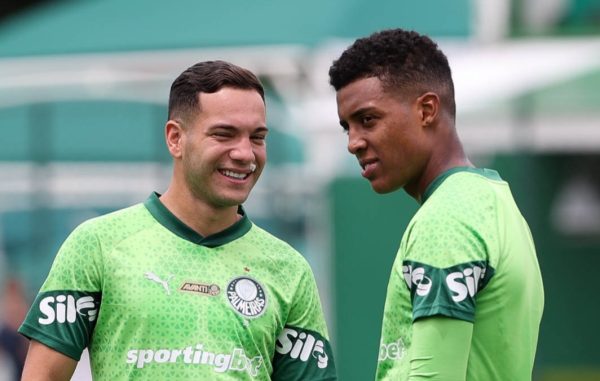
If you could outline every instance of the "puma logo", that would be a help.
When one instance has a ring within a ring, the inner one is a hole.
[[[166,280],[163,280],[158,276],[152,272],[146,272],[144,275],[146,279],[147,279],[160,284],[164,289],[166,291],[167,295],[170,295],[170,291],[168,283],[174,276],[173,273],[169,275]]]

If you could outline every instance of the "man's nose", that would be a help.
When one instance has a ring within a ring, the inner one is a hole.
[[[237,142],[236,142],[235,146],[230,152],[230,157],[234,160],[246,162],[249,161],[253,161],[255,157],[251,140],[248,138],[242,138]]]
[[[348,150],[351,154],[355,154],[366,147],[366,142],[364,138],[358,133],[353,130],[354,129],[349,129],[348,132],[348,144],[347,148]]]

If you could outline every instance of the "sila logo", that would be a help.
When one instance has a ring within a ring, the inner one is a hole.
[[[39,304],[40,311],[43,316],[38,319],[39,323],[43,325],[48,325],[55,322],[62,323],[74,323],[79,315],[86,316],[91,323],[96,319],[98,310],[92,296],[84,296],[78,299],[70,295],[58,295],[56,296],[48,296],[42,299]]]
[[[446,283],[449,289],[453,292],[452,299],[456,302],[460,302],[466,299],[467,296],[474,297],[479,288],[481,280],[485,278],[486,269],[485,267],[473,266],[464,269],[460,271],[450,273],[446,278]]]
[[[432,285],[432,280],[425,275],[425,269],[422,267],[413,268],[413,265],[403,265],[403,274],[405,281],[410,289],[412,289],[413,285],[416,286],[416,291],[417,295],[422,296],[426,296],[430,292]]]
[[[328,355],[325,353],[324,342],[315,338],[313,335],[305,332],[299,332],[296,330],[289,328],[284,328],[283,332],[281,333],[276,342],[276,351],[280,354],[285,355],[289,354],[290,358],[306,362],[312,357],[316,359],[318,368],[322,369],[327,367],[328,363]]]

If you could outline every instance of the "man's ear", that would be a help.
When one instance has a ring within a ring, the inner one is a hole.
[[[181,158],[182,154],[183,139],[184,133],[183,127],[180,122],[173,120],[168,120],[165,126],[165,134],[166,142],[168,149],[170,153],[173,158]]]
[[[426,92],[420,96],[417,100],[422,124],[425,126],[431,125],[438,117],[440,110],[440,101],[439,97],[436,93],[430,92]]]

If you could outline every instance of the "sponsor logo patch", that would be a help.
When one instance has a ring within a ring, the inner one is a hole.
[[[413,311],[413,318],[427,316],[433,307],[440,313],[449,316],[460,316],[468,318],[474,318],[475,304],[477,295],[489,283],[495,272],[487,261],[471,261],[444,268],[440,268],[413,261],[404,261],[402,266],[403,276],[410,292]]]
[[[411,265],[402,265],[403,273],[404,277],[409,289],[413,289],[413,285],[416,286],[416,294],[420,296],[426,296],[430,291],[432,286],[432,282],[431,278],[427,276],[424,267],[414,267]]]
[[[379,362],[389,360],[393,361],[402,359],[406,353],[406,348],[402,339],[398,339],[396,342],[388,343],[381,343],[380,346],[378,360]]]
[[[217,296],[220,292],[220,287],[215,284],[209,284],[211,285],[206,284],[191,282],[186,282],[181,285],[179,290],[186,292],[202,294],[212,296]]]
[[[246,372],[254,378],[258,375],[260,369],[263,364],[262,356],[248,357],[242,348],[234,348],[232,352],[228,353],[218,353],[209,351],[204,348],[203,344],[182,348],[174,349],[167,348],[155,349],[132,349],[127,352],[126,364],[131,364],[138,369],[142,369],[147,366],[154,367],[161,364],[170,364],[174,363],[197,366],[205,366],[212,367],[214,371],[218,373],[233,372]]]
[[[42,316],[38,318],[38,322],[43,325],[48,325],[55,322],[60,323],[75,323],[78,316],[84,317],[90,322],[95,322],[98,312],[98,308],[95,299],[91,296],[84,296],[76,299],[73,295],[57,295],[44,297],[39,304],[39,310]]]
[[[447,274],[446,281],[448,289],[452,291],[452,300],[457,303],[462,301],[469,297],[474,298],[485,278],[486,272],[486,267],[482,266],[473,266],[471,267],[467,267],[458,271]]]
[[[226,295],[232,307],[239,313],[245,317],[251,318],[255,318],[261,315],[266,310],[267,299],[263,288],[258,282],[251,278],[246,276],[241,276],[230,281],[227,287]]]
[[[284,328],[282,332],[276,340],[276,352],[282,355],[287,355],[292,359],[307,362],[312,359],[317,360],[317,367],[320,369],[325,369],[328,365],[329,359],[325,349],[325,345],[323,341],[315,337],[313,334],[290,328]]]

